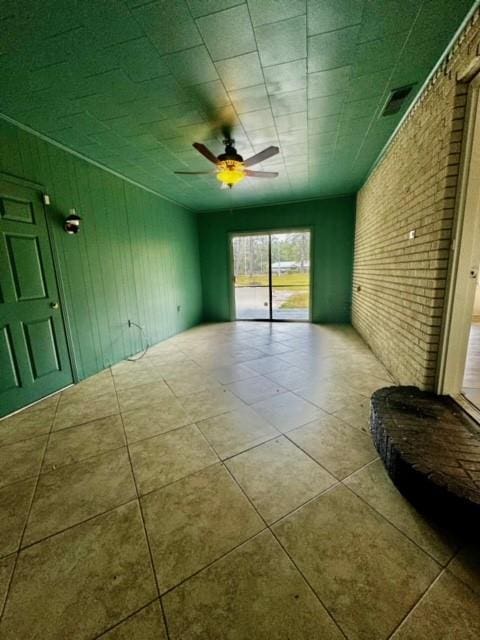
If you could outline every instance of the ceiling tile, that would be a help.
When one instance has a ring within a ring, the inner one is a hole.
[[[315,98],[311,100],[308,100],[308,115],[309,119],[327,116],[340,113],[343,107],[345,99],[345,94],[337,94],[329,96]]]
[[[360,27],[356,26],[347,28],[337,31],[313,36],[308,38],[308,73],[326,70],[351,64],[355,57],[357,38]]]
[[[267,90],[269,94],[282,93],[299,89],[303,89],[307,86],[306,63],[306,59],[303,59],[295,61],[264,68],[264,74]]]
[[[192,14],[195,18],[226,9],[243,3],[245,0],[187,0],[189,6]]]
[[[261,62],[264,66],[268,66],[291,61],[306,57],[306,16],[300,16],[291,19],[256,27],[255,30]]]
[[[209,82],[218,79],[218,75],[214,65],[205,47],[202,45],[187,50],[171,54],[164,57],[165,63],[180,84],[186,86]]]
[[[366,0],[308,0],[307,6],[308,24],[308,36],[333,31],[361,23],[362,14]]]
[[[392,68],[398,59],[401,53],[409,32],[402,32],[391,35],[387,38],[360,43],[357,47],[355,58],[353,64],[353,71],[354,75],[363,75]]]
[[[214,61],[230,58],[256,50],[256,46],[255,39],[247,7],[243,4],[236,7],[222,11],[197,19],[197,24],[206,45]]]
[[[274,125],[272,114],[270,108],[262,110],[246,113],[240,116],[240,120],[242,124],[247,132],[253,131],[257,129],[263,129],[275,126]]]
[[[376,111],[379,105],[379,97],[369,98],[345,103],[343,112],[346,118],[361,118],[367,116],[372,117]]]
[[[53,8],[51,3],[38,3],[48,9],[48,13],[41,18],[41,22],[53,23],[52,16],[63,6],[71,11],[72,16],[77,15],[77,20],[88,28],[99,48],[141,37],[143,33],[137,22],[124,4],[113,0],[102,0],[102,2],[90,2],[86,1],[75,3],[75,8],[68,3],[55,2]],[[64,27],[61,31],[68,31]]]
[[[297,112],[280,116],[275,117],[278,133],[299,130],[307,130],[307,112],[305,111],[303,112]]]
[[[336,131],[338,127],[340,120],[339,114],[327,115],[323,117],[316,118],[308,120],[308,129],[309,133],[315,134]]]
[[[268,108],[270,105],[265,85],[263,83],[258,85],[230,92],[230,97],[237,113],[241,114]]]
[[[282,20],[301,15],[306,13],[306,0],[248,0],[248,5],[252,19],[253,25],[257,26]]]
[[[168,53],[185,49],[202,44],[202,40],[185,0],[175,0],[175,2],[166,2],[160,1],[140,6],[132,9],[132,13],[160,53]]]
[[[308,99],[344,93],[347,88],[350,80],[352,68],[348,65],[334,69],[308,74]]]
[[[407,31],[411,28],[418,13],[423,4],[417,0],[403,0],[400,2],[397,0],[368,0],[366,3],[359,35],[359,42],[363,42],[381,38],[403,31]]]
[[[134,40],[130,40],[110,47],[106,50],[113,64],[120,67],[132,80],[137,81],[147,80],[156,77],[160,77],[168,74],[169,70],[164,59],[161,58],[157,50],[145,36]]]
[[[258,55],[256,52],[221,61],[216,63],[217,70],[227,90],[230,91],[256,85],[263,83],[263,75]]]
[[[307,102],[306,90],[301,90],[282,94],[276,94],[271,97],[271,102],[272,110],[275,116],[279,116],[306,110]]]
[[[385,92],[388,86],[391,73],[391,69],[353,78],[352,79],[349,86],[348,95],[348,100],[352,101],[365,99],[377,96],[382,96]]]
[[[270,145],[274,145],[278,142],[277,137],[276,131],[274,127],[269,128],[256,130],[249,133],[249,137],[251,144],[255,147],[268,144]]]

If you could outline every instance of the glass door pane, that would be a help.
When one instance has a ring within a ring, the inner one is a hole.
[[[236,320],[270,320],[269,259],[269,235],[239,235],[232,239]]]
[[[310,231],[299,231],[297,232],[271,234],[272,290],[272,320],[298,320],[309,321],[310,314]]]

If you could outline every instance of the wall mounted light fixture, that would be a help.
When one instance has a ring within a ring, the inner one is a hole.
[[[82,218],[77,215],[76,211],[73,207],[69,212],[68,218],[65,218],[64,224],[64,228],[67,233],[71,235],[77,234],[80,229],[80,225]]]

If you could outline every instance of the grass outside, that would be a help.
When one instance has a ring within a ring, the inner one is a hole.
[[[272,274],[272,285],[295,288],[299,286],[309,286],[309,273],[305,273],[295,272],[296,273],[276,274]],[[236,284],[242,286],[268,286],[269,282],[268,278],[268,274],[261,274],[259,275],[240,275],[236,277]]]
[[[287,292],[291,290],[291,294],[280,306],[281,309],[307,309],[309,306],[309,273],[304,273],[294,272],[296,273],[276,274],[272,274],[272,283],[273,287],[282,287],[281,291]],[[261,274],[259,275],[241,275],[236,277],[236,285],[243,286],[268,286],[269,282],[268,278],[268,274]],[[301,287],[305,287],[305,290],[297,290]]]
[[[308,291],[304,291],[300,292],[291,294],[288,299],[280,305],[280,309],[308,309],[309,305],[309,295]]]

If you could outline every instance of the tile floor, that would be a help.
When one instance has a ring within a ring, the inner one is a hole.
[[[480,635],[480,545],[429,521],[408,504],[389,481],[368,434],[369,396],[376,388],[390,384],[390,376],[350,327],[322,327],[306,324],[260,324],[240,322],[197,327],[155,346],[140,361],[121,363],[0,423],[0,632],[1,640],[121,640],[342,640],[394,640],[479,639]]]

